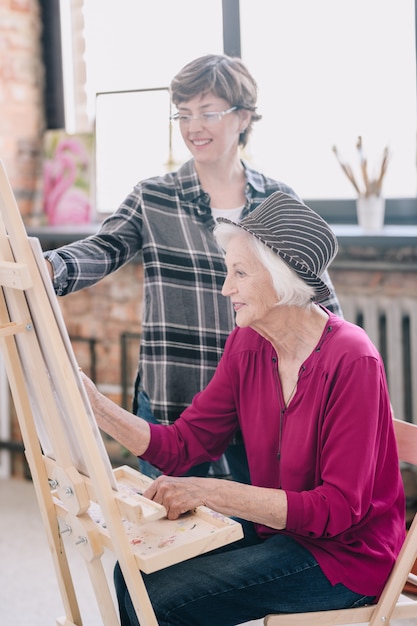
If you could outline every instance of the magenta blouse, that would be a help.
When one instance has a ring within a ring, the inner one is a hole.
[[[387,386],[382,358],[363,330],[328,311],[329,319],[320,341],[300,369],[297,391],[287,409],[284,405],[277,367],[278,356],[271,344],[250,328],[235,328],[227,341],[223,356],[211,381],[172,426],[151,425],[151,441],[144,458],[167,474],[178,475],[200,462],[220,458],[239,427],[243,435],[253,486],[285,489],[288,501],[287,529],[280,531],[261,525],[256,525],[259,536],[265,538],[277,532],[289,534],[312,553],[332,584],[341,583],[359,594],[379,596],[405,537],[405,502]]]

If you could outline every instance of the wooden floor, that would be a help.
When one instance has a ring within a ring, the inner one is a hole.
[[[10,480],[0,479],[0,625],[5,626],[55,626],[57,618],[63,616],[64,612],[58,587],[55,577],[55,573],[39,511],[32,482],[28,480]],[[66,541],[67,552],[83,620],[85,626],[103,626],[84,562],[71,543]],[[115,559],[110,552],[104,555],[105,570],[110,582],[110,587],[113,592],[112,575]],[[262,626],[262,620],[257,620],[241,626]]]
[[[63,608],[53,566],[39,512],[33,486],[30,480],[16,480],[0,479],[0,624],[6,626],[55,626],[57,618],[64,614]],[[84,626],[102,626],[102,622],[83,560],[68,541],[68,557],[73,575]],[[103,559],[107,575],[111,581],[115,558],[112,553],[106,553]],[[417,626],[417,619],[392,622],[392,626]],[[240,626],[262,626],[262,620],[256,620]],[[113,590],[112,582],[109,587]]]
[[[10,626],[55,626],[57,618],[64,615],[63,606],[55,577],[55,573],[39,511],[33,486],[30,480],[0,480],[0,624]],[[84,562],[68,541],[68,558],[74,574],[74,583],[78,592],[80,608],[84,621],[84,626],[103,626]],[[107,573],[111,577],[114,564],[114,556],[108,552],[104,558]]]

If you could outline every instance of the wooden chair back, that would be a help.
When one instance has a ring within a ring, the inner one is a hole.
[[[330,626],[354,624],[367,624],[374,626],[382,624],[389,626],[391,619],[417,619],[417,600],[401,595],[406,581],[417,584],[417,577],[410,573],[417,558],[417,514],[413,520],[397,560],[377,604],[358,608],[323,611],[293,614],[267,615],[264,619],[264,626]],[[417,425],[394,419],[394,425],[400,460],[403,462],[417,467]]]

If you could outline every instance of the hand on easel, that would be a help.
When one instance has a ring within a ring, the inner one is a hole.
[[[53,267],[50,261],[46,259],[45,258],[45,262],[48,273],[51,279],[52,282],[54,278],[54,272]]]
[[[79,368],[81,379],[83,383],[99,428],[126,448],[136,456],[141,456],[147,450],[150,440],[150,431],[149,424],[144,420],[124,409],[108,398],[101,393],[91,379]]]

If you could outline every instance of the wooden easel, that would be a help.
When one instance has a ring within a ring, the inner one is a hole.
[[[119,562],[141,626],[156,626],[157,621],[140,572],[150,573],[239,539],[243,535],[240,524],[202,507],[176,521],[167,521],[163,507],[140,496],[150,479],[129,467],[112,469],[83,386],[68,336],[45,267],[38,240],[28,237],[3,165],[0,160],[0,343],[39,506],[55,568],[66,616],[57,619],[57,626],[83,626],[62,534],[68,532],[85,560],[104,625],[116,626],[119,622],[101,561],[104,548],[110,549]]]

